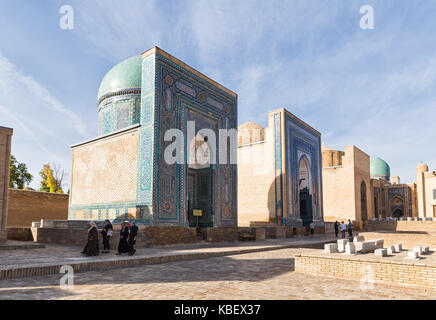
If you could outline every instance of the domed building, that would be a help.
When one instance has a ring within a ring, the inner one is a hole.
[[[100,85],[98,96],[98,115],[99,135],[104,135],[126,127],[130,125],[134,125],[139,123],[141,88],[142,60],[142,56],[134,56],[118,64],[109,71],[104,77]]]
[[[379,157],[371,157],[361,150],[354,146],[346,146],[344,152],[326,147],[322,149],[324,210],[326,221],[344,221],[349,219],[357,223],[360,228],[369,220],[383,218],[403,218],[416,216],[415,184],[401,184],[399,176],[393,177],[391,183],[391,172],[389,164]]]
[[[222,139],[229,138],[232,128],[236,131],[237,119],[237,95],[159,48],[155,47],[139,55],[126,59],[110,69],[103,78],[99,88],[97,99],[98,125],[98,137],[72,146],[72,167],[69,212],[69,220],[111,220],[117,222],[128,219],[143,225],[199,226],[204,227],[237,226],[236,174],[236,165],[231,162],[232,139],[230,139],[223,157],[212,151],[218,146],[221,130],[229,134]],[[202,165],[196,165],[197,155],[198,147],[202,150]]]
[[[371,179],[382,179],[386,181],[390,181],[390,168],[388,164],[383,160],[381,158],[375,157],[376,158],[371,158],[370,165],[370,171]]]

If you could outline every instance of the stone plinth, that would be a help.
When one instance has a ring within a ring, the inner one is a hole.
[[[11,147],[11,138],[13,133],[12,129],[4,127],[0,127],[0,243],[5,243],[7,238],[6,226],[8,206],[9,178],[10,157]]]
[[[356,252],[356,248],[355,243],[347,243],[345,247],[345,253],[351,255],[351,254],[355,254]]]
[[[349,244],[349,240],[347,239],[340,239],[338,240],[337,241],[338,250],[339,252],[343,252],[345,251],[345,247],[348,242]]]
[[[379,248],[381,249],[376,249],[374,252],[375,256],[386,257],[387,255],[387,249]]]
[[[395,251],[397,252],[401,252],[403,249],[402,248],[402,244],[394,244]]]
[[[325,244],[324,247],[324,252],[327,253],[333,253],[338,252],[338,245],[335,243],[331,244]]]
[[[354,243],[361,242],[363,242],[365,240],[364,236],[355,236],[353,240]]]

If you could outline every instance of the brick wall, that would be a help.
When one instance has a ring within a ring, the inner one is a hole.
[[[388,231],[417,231],[431,233],[436,233],[436,221],[368,221],[366,226],[367,231],[379,231],[383,230]]]
[[[33,191],[10,189],[9,194],[8,210],[7,227],[31,227],[32,222],[39,221],[42,219],[54,219],[63,220],[68,218],[68,203],[69,195],[61,194]]]
[[[30,228],[26,227],[14,227],[10,228],[7,228],[7,238],[8,240],[27,241],[33,241],[32,233],[31,232]]]
[[[216,227],[214,228],[206,228],[205,233],[206,231],[206,237],[207,241],[212,242],[234,242],[238,241],[238,228],[236,227]]]
[[[374,283],[381,283],[393,285],[436,289],[436,266],[413,263],[403,263],[395,261],[388,262],[365,260],[360,259],[327,257],[322,256],[308,255],[301,254],[295,256],[295,271],[300,273],[344,279],[366,280],[373,279]],[[366,281],[364,285],[370,285]]]
[[[194,243],[197,241],[195,228],[169,226],[152,226],[148,227],[140,227],[137,237],[136,247],[140,248],[178,244]],[[77,246],[85,246],[87,239],[87,229],[63,228],[30,228],[32,233],[32,240],[41,243],[52,243]],[[119,239],[119,226],[114,226],[114,232],[111,241],[111,249],[117,250]],[[101,247],[102,236],[99,229],[99,243]]]
[[[400,232],[389,232],[370,232],[358,233],[364,236],[365,240],[378,239],[384,239],[384,245],[385,247],[396,244],[401,243],[404,249],[410,249],[416,246],[430,246],[431,250],[436,250],[436,234],[429,234],[425,232],[413,232],[415,231],[407,232],[406,231]]]

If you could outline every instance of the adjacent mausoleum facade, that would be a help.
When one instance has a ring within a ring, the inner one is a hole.
[[[266,128],[252,122],[248,122],[238,127],[238,218],[240,226],[255,225],[259,223],[269,223],[288,226],[307,226],[313,221],[318,225],[323,225],[323,208],[321,162],[321,134],[306,123],[285,109],[280,109],[268,113],[268,127]]]
[[[429,166],[421,162],[416,169],[416,185],[417,209],[419,218],[425,219],[429,218],[436,219],[436,171],[429,171]]]
[[[204,227],[237,226],[237,177],[236,164],[219,162],[218,153],[212,152],[214,144],[218,149],[219,141],[209,137],[205,131],[214,133],[218,138],[220,129],[237,129],[237,95],[159,48],[155,47],[140,55],[130,58],[117,65],[108,72],[101,83],[98,95],[98,119],[99,137],[72,146],[72,168],[69,210],[69,220],[100,220],[109,219],[115,221],[130,219],[144,225],[168,225],[197,226],[197,216],[192,215],[200,209],[202,215],[198,217],[198,225]],[[182,163],[170,163],[165,160],[165,152],[174,142],[174,137],[165,135],[169,129],[179,129],[187,139],[180,144]],[[191,147],[203,157],[200,165],[195,162],[188,164],[187,158]],[[189,138],[188,122],[195,123],[194,135]],[[230,159],[231,146],[226,149]]]
[[[325,220],[330,222],[351,220],[362,226],[367,220],[386,218],[404,218],[416,216],[415,184],[401,184],[398,176],[391,178],[390,167],[384,160],[377,157],[372,158],[367,154],[355,146],[345,146],[344,151],[335,150],[323,145],[322,150],[324,204]]]

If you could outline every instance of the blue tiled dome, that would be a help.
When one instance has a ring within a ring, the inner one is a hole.
[[[388,164],[383,160],[377,157],[375,158],[371,158],[370,165],[370,174],[372,179],[383,179],[389,181],[390,181],[390,168]]]
[[[98,99],[110,93],[119,91],[124,89],[141,88],[141,78],[142,56],[135,56],[130,58],[123,61],[112,68],[104,77],[100,85],[98,95]]]

